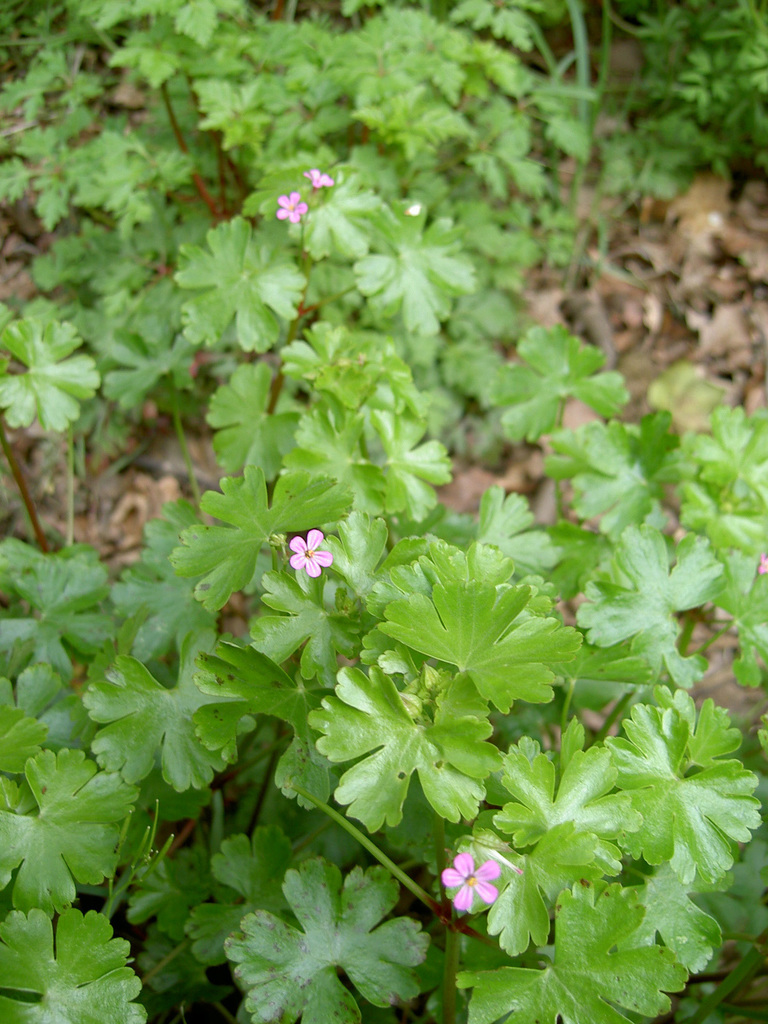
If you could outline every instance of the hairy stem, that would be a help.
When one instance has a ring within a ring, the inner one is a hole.
[[[42,529],[35,507],[20,466],[7,439],[3,417],[0,415],[0,442],[30,520],[31,525],[39,546],[44,553],[48,553],[50,550],[47,539]]]
[[[67,464],[66,487],[66,525],[65,546],[70,547],[74,541],[74,443],[72,426],[70,425],[68,429],[67,440]]]
[[[200,492],[195,473],[194,467],[189,450],[181,418],[177,388],[172,384],[172,415],[175,430],[187,472],[189,483],[195,505],[199,510],[200,500]]]
[[[161,94],[175,139],[180,150],[189,156],[189,149],[182,134],[171,103],[167,87],[167,83],[163,83],[160,88]],[[208,208],[213,218],[220,219],[220,212],[214,199],[211,195],[201,177],[197,171],[192,171],[192,178],[196,189],[200,197]]]
[[[297,784],[292,782],[291,788],[298,794],[313,804],[339,825],[362,846],[369,852],[403,885],[415,896],[437,914],[441,914],[441,907],[427,892],[407,875],[366,836],[342,815]]]
[[[443,980],[443,1024],[455,1024],[456,1018],[456,976],[459,962],[460,944],[460,932],[448,928],[446,932],[446,941]]]

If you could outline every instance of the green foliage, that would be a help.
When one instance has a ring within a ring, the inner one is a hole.
[[[689,686],[700,677],[706,667],[706,660],[697,654],[687,657],[679,652],[676,645],[679,629],[674,613],[699,606],[717,597],[722,587],[722,566],[714,557],[705,538],[688,535],[678,545],[675,566],[670,573],[667,547],[663,536],[650,526],[630,526],[624,531],[611,564],[610,574],[598,577],[587,585],[586,595],[590,603],[581,606],[578,613],[579,624],[587,629],[587,639],[599,646],[609,646],[632,637],[631,651],[645,658],[656,674],[664,666],[677,685]]]
[[[736,760],[721,761],[715,759],[738,746],[740,737],[735,729],[726,732],[727,714],[716,715],[712,702],[707,700],[697,719],[692,699],[680,690],[673,695],[663,687],[655,692],[661,707],[637,704],[623,724],[627,739],[607,739],[618,774],[617,784],[631,794],[633,807],[643,815],[643,825],[625,839],[625,847],[634,856],[642,855],[653,866],[667,861],[683,885],[691,883],[697,871],[709,883],[721,877],[733,863],[733,841],[746,841],[750,829],[760,825],[759,802],[751,796],[758,780]]]
[[[61,431],[78,418],[80,408],[78,400],[91,397],[101,381],[94,362],[89,356],[79,355],[67,358],[82,342],[72,324],[52,322],[44,324],[36,320],[21,320],[6,327],[0,336],[0,347],[28,369],[20,374],[8,374],[8,360],[2,361],[0,381],[0,406],[5,409],[8,423],[14,427],[29,426],[36,416],[44,429]]]
[[[43,555],[10,537],[0,545],[0,586],[15,599],[0,620],[0,650],[7,652],[15,651],[25,661],[48,663],[65,679],[72,678],[72,656],[92,656],[113,629],[110,617],[97,609],[108,593],[106,569],[100,564],[96,551],[86,546],[70,548],[56,555]]]
[[[165,687],[135,658],[119,655],[103,681],[94,680],[83,698],[91,719],[103,726],[90,744],[103,768],[113,771],[119,770],[128,782],[138,782],[151,771],[159,754],[163,777],[178,792],[190,787],[203,788],[209,784],[215,771],[225,767],[221,757],[210,753],[195,736],[193,716],[200,707],[213,702],[194,685],[193,676],[196,656],[202,651],[211,649],[215,641],[213,631],[205,630],[198,634],[188,634],[181,647],[178,682],[174,688]]]
[[[470,1024],[489,1024],[510,1013],[526,1024],[536,1021],[556,1024],[558,1017],[566,1024],[577,1024],[586,1019],[601,1024],[619,1024],[629,1019],[610,1004],[648,1016],[668,1010],[670,1003],[664,992],[682,989],[687,973],[675,960],[672,952],[655,945],[632,948],[631,941],[643,918],[643,908],[634,892],[617,884],[600,889],[578,884],[571,890],[565,889],[558,898],[555,931],[554,962],[541,970],[505,966],[491,972],[463,972],[458,979],[460,987],[473,987],[469,1018]]]
[[[546,701],[551,699],[553,674],[547,665],[554,661],[564,661],[575,654],[581,641],[576,633],[553,618],[539,615],[526,608],[535,594],[529,586],[504,587],[511,571],[511,562],[494,555],[494,549],[475,545],[470,549],[464,564],[437,565],[437,578],[430,598],[418,592],[388,605],[385,611],[387,621],[380,626],[381,631],[416,651],[452,665],[469,674],[481,695],[504,712],[508,711],[513,700]],[[489,574],[485,580],[479,574],[483,569]]]
[[[494,384],[493,402],[501,406],[512,406],[502,416],[502,424],[508,436],[513,440],[535,441],[543,434],[550,433],[558,424],[566,398],[575,397],[606,417],[615,416],[629,397],[620,374],[613,372],[594,375],[604,364],[605,356],[596,348],[582,345],[562,327],[547,329],[535,327],[529,330],[517,346],[517,353],[525,364],[507,364]]]
[[[423,960],[428,940],[414,921],[402,917],[379,925],[379,920],[393,908],[397,898],[397,886],[385,870],[377,866],[364,872],[356,867],[343,881],[337,867],[316,858],[287,873],[282,891],[303,930],[299,930],[263,910],[245,916],[237,932],[225,943],[226,956],[238,965],[235,973],[247,991],[245,1005],[253,1021],[283,1020],[292,1024],[300,1015],[307,1024],[320,1024],[334,1018],[345,1024],[360,1021],[360,1011],[351,993],[339,981],[335,967],[341,966],[361,995],[376,1006],[389,1006],[394,998],[407,1000],[418,993],[418,984],[412,968]]]
[[[118,823],[125,819],[138,792],[113,773],[98,772],[97,766],[80,751],[65,749],[56,754],[45,750],[25,764],[25,780],[20,787],[6,780],[3,787],[3,808],[0,812],[0,882],[4,888],[9,883],[13,870],[18,868],[13,887],[13,906],[24,911],[38,907],[50,915],[63,909],[72,902],[76,894],[75,882],[97,884],[114,874],[118,859],[116,844],[119,832]]]
[[[34,908],[27,915],[15,910],[0,925],[0,974],[6,982],[0,994],[0,1008],[7,1024],[42,1024],[53,1015],[64,1024],[101,1024],[107,1006],[111,1020],[118,1024],[143,1024],[147,1018],[144,1008],[133,1001],[141,989],[141,983],[127,963],[130,947],[126,940],[113,937],[112,928],[103,916],[92,910],[84,915],[75,908],[65,909],[57,921],[55,939],[52,923],[42,910]],[[23,997],[30,993],[40,993],[40,1002],[27,1002]]]
[[[762,824],[753,770],[765,773],[768,716],[730,720],[725,710],[656,684],[688,686],[733,655],[734,676],[759,700],[766,687],[768,596],[760,562],[766,534],[766,413],[718,408],[709,431],[675,436],[668,412],[619,422],[627,391],[599,352],[561,328],[529,327],[520,314],[529,268],[545,263],[581,283],[593,227],[605,227],[580,221],[584,182],[599,195],[670,189],[700,160],[721,160],[764,136],[763,14],[748,4],[616,2],[637,25],[646,68],[616,109],[610,38],[572,1],[543,0],[256,5],[236,0],[9,0],[1,12],[0,198],[30,266],[38,296],[0,307],[0,409],[16,434],[3,437],[39,545],[57,547],[55,528],[94,540],[46,554],[10,535],[0,546],[0,1016],[11,1021],[160,1021],[184,1017],[279,1021],[468,1024],[615,1024],[665,1013],[688,971],[733,971],[720,987],[692,984],[673,1015],[698,1020],[758,958],[764,923],[765,842],[749,835]],[[503,439],[548,444],[545,468],[557,494],[550,526],[536,525],[540,499],[489,487],[475,517],[440,504],[453,455],[515,461]],[[146,526],[138,552],[99,532],[124,471],[174,463],[178,443],[196,506],[177,500]],[[497,879],[466,915],[453,913],[440,874],[453,849]],[[290,565],[291,543],[317,529],[332,560],[316,578]],[[563,406],[575,398],[609,421],[561,430]],[[66,509],[35,508],[60,470]],[[716,959],[727,935],[753,945],[742,961]],[[277,200],[297,192],[307,211],[280,221]],[[193,473],[205,467],[206,492],[198,502]],[[632,132],[604,130],[632,115]],[[652,120],[635,104],[658,98]],[[563,202],[563,156],[573,187]],[[11,500],[9,530],[24,529]]]
[[[335,764],[370,754],[344,773],[334,796],[338,802],[350,806],[350,813],[364,822],[370,831],[377,831],[385,821],[390,827],[398,824],[414,770],[428,801],[440,815],[451,821],[474,817],[485,791],[481,781],[499,765],[498,751],[486,741],[493,730],[486,717],[488,707],[465,676],[440,682],[426,703],[418,694],[412,702],[402,698],[392,680],[376,667],[372,667],[368,677],[358,669],[341,669],[335,696],[323,698],[322,709],[310,713],[309,724],[323,734],[316,745]],[[431,703],[433,710],[431,717],[426,710]]]
[[[616,542],[626,526],[643,522],[662,528],[666,520],[661,508],[664,484],[675,479],[676,467],[674,452],[679,440],[669,433],[671,418],[666,412],[643,417],[640,425],[611,422],[607,424],[590,422],[573,431],[558,431],[550,440],[555,453],[546,459],[546,472],[556,480],[571,479],[574,490],[573,508],[583,521],[600,515],[600,529]]]
[[[294,473],[281,477],[277,483],[269,506],[264,472],[257,467],[246,466],[242,478],[224,478],[221,482],[223,494],[207,491],[201,502],[201,511],[217,517],[229,526],[190,526],[181,533],[182,546],[174,550],[171,561],[179,575],[186,577],[203,576],[195,586],[195,595],[208,610],[216,610],[222,607],[232,593],[243,588],[252,578],[260,551],[271,535],[279,531],[308,529],[340,518],[348,508],[350,496],[346,489],[327,478],[311,479],[307,473]]]
[[[280,325],[279,317],[289,321],[295,317],[305,283],[304,277],[289,260],[280,257],[271,246],[260,245],[253,239],[250,225],[240,217],[209,231],[207,236],[208,252],[199,247],[182,246],[179,253],[181,266],[175,278],[182,288],[202,290],[202,294],[185,302],[182,311],[185,334],[193,344],[216,345],[234,320],[234,337],[244,351],[265,352],[279,337]]]

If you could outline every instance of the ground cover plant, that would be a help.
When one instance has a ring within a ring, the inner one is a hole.
[[[612,146],[597,122],[611,102],[607,43],[617,21],[650,32],[648,4],[603,5],[598,19],[574,0],[360,5],[161,0],[17,2],[0,12],[0,48],[10,74],[1,92],[0,195],[10,218],[31,218],[46,238],[30,265],[35,292],[0,306],[0,435],[16,517],[0,547],[0,1015],[8,1024],[207,1021],[402,1024],[618,1024],[647,1021],[705,1024],[763,1019],[768,1005],[765,804],[768,745],[768,411],[719,403],[699,429],[683,429],[674,400],[633,418],[627,381],[602,350],[565,328],[525,323],[520,297],[528,270],[544,265],[570,279],[605,221],[597,200],[587,221],[576,216],[583,188],[610,193],[609,170],[637,155]],[[137,557],[116,567],[99,544],[83,541],[78,497],[90,475],[116,478],[165,429],[182,457],[185,492],[147,522]],[[524,448],[540,451],[555,514],[541,523],[524,494],[486,487],[475,515],[442,502],[456,456],[496,458]],[[698,688],[724,650],[747,703],[735,716]],[[61,530],[49,522],[30,474],[47,457],[63,479]],[[212,438],[214,480],[197,455],[200,436]],[[660,59],[651,45],[644,83],[653,82]],[[705,19],[709,5],[693,2],[680,17]],[[593,75],[589,39],[606,43]],[[579,426],[564,425],[574,405],[588,412]],[[713,154],[694,149],[690,169]]]

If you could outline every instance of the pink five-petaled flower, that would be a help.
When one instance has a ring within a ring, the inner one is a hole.
[[[324,536],[320,530],[314,529],[309,531],[306,542],[302,537],[294,537],[289,544],[290,549],[295,552],[290,559],[290,566],[296,570],[305,569],[309,576],[315,578],[320,576],[322,567],[330,566],[334,559],[330,552],[323,550],[318,550],[318,546],[322,543]]]
[[[316,190],[323,187],[330,187],[334,185],[334,180],[327,174],[317,169],[313,169],[304,172],[304,176],[310,179],[313,189]]]
[[[471,911],[475,892],[485,904],[491,904],[498,898],[498,890],[489,881],[498,878],[501,872],[499,864],[493,860],[488,860],[475,870],[473,856],[468,853],[460,853],[454,859],[454,866],[443,871],[441,877],[443,885],[448,888],[461,886],[453,898],[455,908],[460,911]]]
[[[762,575],[768,573],[768,554],[762,553],[760,557],[760,560],[757,572]]]
[[[293,191],[289,196],[283,195],[278,198],[278,204],[279,208],[276,215],[279,220],[289,219],[291,223],[299,223],[303,214],[308,213],[308,205],[301,201],[300,193]]]

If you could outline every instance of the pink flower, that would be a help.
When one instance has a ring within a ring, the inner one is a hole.
[[[330,187],[334,185],[334,180],[327,174],[317,169],[313,169],[304,172],[304,176],[310,179],[313,189],[318,189],[324,187]]]
[[[762,575],[768,573],[768,554],[762,553],[760,557],[760,560],[757,572]]]
[[[276,215],[279,220],[289,219],[291,223],[299,223],[302,215],[308,212],[308,205],[301,201],[300,193],[294,191],[290,193],[290,196],[283,195],[278,198],[278,204],[279,208]]]
[[[330,552],[323,550],[317,550],[325,537],[320,530],[314,529],[309,531],[306,542],[302,537],[294,537],[289,544],[290,549],[296,553],[290,557],[290,566],[296,570],[305,569],[309,576],[315,578],[320,576],[322,567],[330,566],[334,559]]]
[[[447,888],[461,887],[453,898],[455,908],[460,911],[471,911],[475,891],[484,903],[491,904],[499,897],[497,887],[489,884],[490,880],[498,878],[501,872],[499,864],[493,860],[487,860],[475,871],[473,856],[468,853],[460,853],[454,859],[454,866],[443,871],[441,877],[443,885]]]

